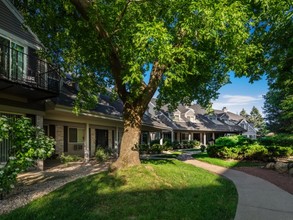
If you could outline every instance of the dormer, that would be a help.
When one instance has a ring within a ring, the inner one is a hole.
[[[170,118],[171,116],[172,120],[177,121],[181,121],[181,113],[178,109],[172,113],[170,113]]]
[[[215,114],[210,114],[206,116],[209,118],[207,119],[213,120],[217,120],[217,115]]]
[[[187,121],[194,122],[195,120],[195,113],[193,109],[189,108],[189,110],[185,113],[185,117],[189,120]]]

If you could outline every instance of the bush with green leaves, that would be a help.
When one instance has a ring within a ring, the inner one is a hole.
[[[160,153],[164,150],[166,149],[164,145],[157,144],[153,144],[150,148],[149,152],[152,153]]]
[[[95,155],[97,161],[99,162],[103,162],[109,159],[109,155],[105,149],[103,148],[98,147],[96,150]]]
[[[199,141],[195,140],[191,140],[190,142],[189,140],[189,147],[192,148],[200,148],[201,146]]]
[[[290,147],[271,146],[269,147],[264,146],[257,143],[252,144],[240,146],[229,147],[223,146],[208,146],[207,151],[208,155],[211,157],[230,159],[235,159],[256,160],[265,161],[272,160],[275,158],[293,156],[293,149]]]
[[[7,193],[13,188],[16,181],[17,174],[21,172],[34,165],[37,159],[44,159],[50,156],[54,151],[54,146],[55,142],[54,139],[47,137],[44,133],[43,129],[33,126],[30,119],[24,117],[18,118],[9,118],[5,116],[0,116],[0,141],[6,140],[10,140],[12,146],[9,152],[9,158],[4,167],[0,168],[0,190],[1,198],[4,193]]]
[[[259,160],[264,161],[268,160],[268,159],[270,156],[268,149],[264,146],[257,144],[251,144],[253,145],[242,146],[241,148],[240,155],[242,155],[242,157],[240,156],[239,155],[237,159],[255,160]]]
[[[201,145],[200,148],[201,152],[205,152],[205,151],[207,147],[205,145]]]
[[[82,157],[75,155],[65,155],[63,152],[60,157],[60,159],[61,163],[65,163],[66,164],[70,162],[74,162],[81,161],[84,159]]]
[[[215,140],[215,145],[221,147],[219,146],[234,147],[238,145],[245,145],[252,144],[254,141],[244,136],[240,135],[234,135],[232,136],[227,136],[221,137]]]
[[[293,156],[293,147],[289,147],[275,146],[270,146],[266,147],[270,153],[270,156],[273,157],[286,157]]]
[[[289,147],[289,146],[293,147],[293,134],[278,134],[278,135],[263,137],[258,140],[262,145],[269,146],[276,146]]]

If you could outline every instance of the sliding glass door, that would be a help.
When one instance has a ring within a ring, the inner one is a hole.
[[[11,44],[12,55],[11,58],[11,75],[12,79],[19,80],[21,80],[22,81],[25,74],[24,67],[24,47],[21,46],[13,42]]]

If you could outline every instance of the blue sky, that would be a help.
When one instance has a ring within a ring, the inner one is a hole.
[[[266,79],[264,76],[261,80],[253,82],[253,84],[249,83],[249,79],[245,77],[237,78],[234,77],[234,74],[231,74],[231,84],[228,84],[222,87],[219,91],[220,94],[218,99],[213,101],[213,109],[222,109],[223,107],[227,107],[229,112],[238,113],[244,108],[248,114],[255,105],[263,115],[263,109],[262,109],[264,102],[263,95],[267,94],[268,88]]]

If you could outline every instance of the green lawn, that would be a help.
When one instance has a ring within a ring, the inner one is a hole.
[[[201,219],[206,220],[213,219],[233,219],[236,211],[237,201],[237,193],[233,184],[228,180],[195,167],[176,160],[151,160],[144,161],[142,165],[112,173],[105,172],[77,180],[64,186],[64,187],[30,203],[26,206],[13,211],[9,214],[0,216],[0,219],[31,219],[71,219],[138,219]]]
[[[207,153],[200,153],[202,154],[197,154],[193,155],[194,158],[201,161],[216,165],[230,168],[237,167],[249,167],[260,166],[264,165],[264,163],[251,161],[244,161],[230,160],[226,160],[218,158],[212,158],[207,155]]]

